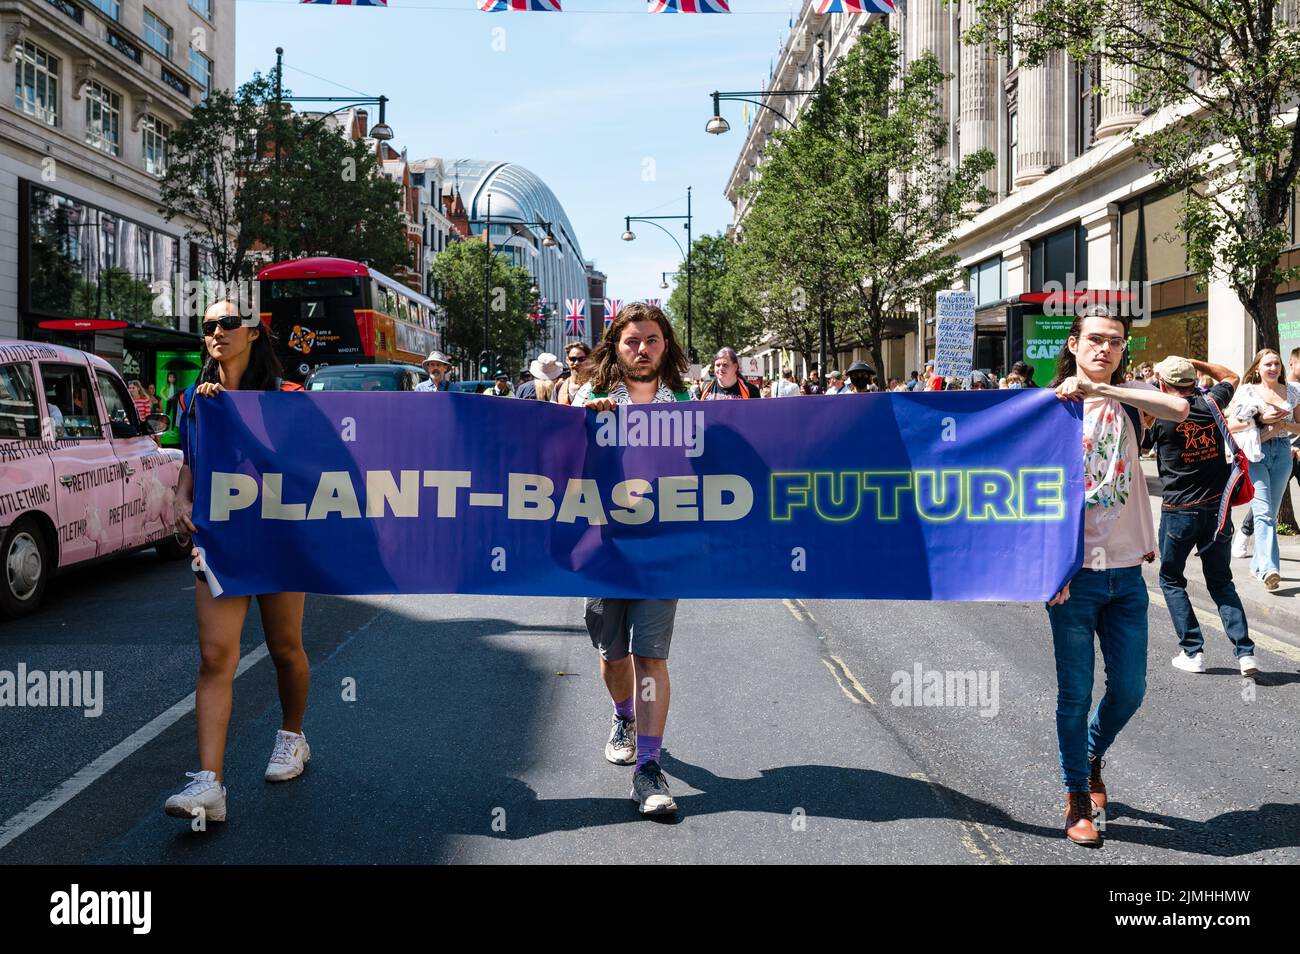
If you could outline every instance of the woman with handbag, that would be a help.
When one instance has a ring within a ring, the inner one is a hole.
[[[1280,584],[1280,554],[1276,530],[1277,513],[1291,474],[1291,437],[1300,433],[1300,385],[1287,381],[1280,353],[1271,349],[1261,349],[1243,377],[1243,383],[1225,415],[1230,429],[1250,462],[1250,476],[1255,488],[1252,510],[1255,538],[1252,574],[1263,582],[1269,591],[1276,591]]]

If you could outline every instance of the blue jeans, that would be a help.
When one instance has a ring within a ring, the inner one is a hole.
[[[1255,493],[1252,503],[1255,532],[1254,553],[1251,566],[1253,575],[1261,579],[1268,573],[1279,571],[1280,556],[1276,530],[1276,518],[1282,497],[1286,492],[1292,469],[1292,460],[1289,439],[1275,438],[1263,443],[1263,460],[1250,463],[1250,474]]]
[[[1230,519],[1225,525],[1222,533],[1217,535],[1218,505],[1162,511],[1159,532],[1161,562],[1160,583],[1182,651],[1190,657],[1203,650],[1204,638],[1186,590],[1187,582],[1184,572],[1187,560],[1194,549],[1199,553],[1207,587],[1217,607],[1226,633],[1233,643],[1235,657],[1254,656],[1254,645],[1249,636],[1244,610],[1234,585],[1230,566],[1233,529]]]
[[[1058,684],[1056,722],[1061,769],[1067,792],[1089,792],[1089,757],[1101,757],[1140,706],[1145,693],[1148,637],[1147,614],[1149,599],[1140,566],[1108,570],[1081,569],[1070,582],[1070,597],[1064,604],[1047,607],[1053,636]],[[1095,667],[1094,633],[1101,649],[1106,675],[1105,693],[1089,715]]]

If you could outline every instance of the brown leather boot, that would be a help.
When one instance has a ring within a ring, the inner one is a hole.
[[[1107,803],[1107,791],[1101,775],[1101,770],[1104,764],[1103,760],[1099,758],[1089,758],[1090,772],[1089,780],[1090,796],[1094,809],[1094,814],[1105,810]]]
[[[1076,844],[1085,845],[1098,845],[1101,839],[1092,821],[1092,804],[1088,793],[1072,792],[1068,795],[1068,804],[1065,831],[1067,838]]]

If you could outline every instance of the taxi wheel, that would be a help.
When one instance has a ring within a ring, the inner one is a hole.
[[[29,516],[16,521],[4,531],[0,549],[0,567],[4,571],[0,581],[0,616],[15,618],[31,613],[41,604],[53,567],[50,551],[39,524]]]
[[[190,533],[175,533],[158,541],[155,545],[156,554],[162,560],[166,561],[190,558],[193,544]]]

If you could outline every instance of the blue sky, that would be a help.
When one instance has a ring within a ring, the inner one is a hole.
[[[349,90],[390,97],[387,119],[412,160],[435,156],[510,160],[531,169],[551,187],[567,211],[585,256],[609,275],[609,296],[628,300],[667,295],[658,288],[661,271],[675,271],[681,258],[669,237],[648,225],[634,226],[638,241],[622,243],[623,215],[686,213],[686,186],[694,186],[695,235],[724,229],[732,212],[722,193],[741,146],[741,104],[723,104],[734,131],[718,138],[703,131],[711,112],[710,91],[759,89],[788,26],[792,0],[733,0],[733,15],[647,15],[645,0],[564,0],[565,13],[480,13],[474,0],[391,0],[388,8],[316,7],[289,0],[237,0],[237,81],[273,69],[276,45],[285,47],[285,83],[297,95],[345,95]]]

